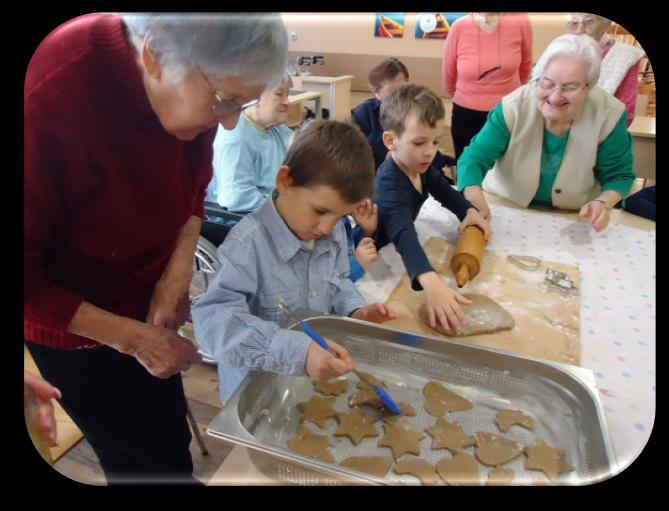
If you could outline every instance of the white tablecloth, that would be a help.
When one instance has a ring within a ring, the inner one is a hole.
[[[595,374],[618,466],[615,472],[621,471],[634,461],[645,446],[653,426],[655,411],[655,338],[656,232],[611,223],[602,233],[596,233],[587,223],[536,211],[516,209],[492,204],[494,236],[486,248],[504,254],[524,254],[577,266],[581,276],[580,288],[581,306],[580,313],[581,365]],[[380,257],[357,283],[358,289],[369,303],[385,301],[405,270],[398,252],[390,245],[380,250]],[[431,237],[439,236],[456,243],[458,219],[430,197],[421,210],[415,225],[422,245]]]

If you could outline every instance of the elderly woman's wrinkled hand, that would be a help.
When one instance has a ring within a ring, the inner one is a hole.
[[[587,220],[592,225],[596,232],[600,232],[607,227],[610,217],[610,209],[602,202],[598,200],[593,200],[584,205],[579,212],[579,217]]]
[[[135,332],[135,336],[123,346],[116,346],[119,350],[136,358],[147,370],[151,375],[164,379],[180,372],[188,370],[193,363],[201,362],[201,357],[197,350],[197,346],[188,339],[177,334],[174,330],[157,326],[145,324],[141,324],[140,328]]]
[[[149,311],[146,318],[146,323],[174,330],[176,330],[186,322],[190,311],[190,299],[187,291],[174,290],[164,286],[157,285],[154,290],[150,304]]]
[[[479,212],[483,218],[488,221],[491,221],[492,215],[491,211],[480,187],[476,186],[469,186],[464,189],[463,193],[466,199],[479,210]]]
[[[62,397],[60,391],[49,383],[38,376],[27,371],[24,371],[24,406],[27,410],[26,417],[27,424],[30,430],[46,441],[50,448],[58,446],[57,439],[57,427],[54,406],[51,399],[59,399]]]
[[[466,216],[462,221],[459,228],[459,233],[462,234],[463,230],[468,226],[474,225],[478,227],[483,231],[485,240],[488,242],[492,234],[492,232],[489,221],[485,219],[481,212],[471,207],[467,212]]]

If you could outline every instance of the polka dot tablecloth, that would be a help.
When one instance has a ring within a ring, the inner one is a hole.
[[[594,371],[617,463],[616,473],[622,470],[635,460],[645,446],[653,426],[655,409],[656,238],[656,233],[612,223],[602,233],[596,233],[588,223],[539,212],[492,205],[494,236],[486,248],[502,254],[523,254],[577,266],[580,271],[580,310],[581,366]],[[380,250],[380,257],[357,283],[358,289],[368,302],[384,302],[405,270],[398,252],[390,245]],[[420,212],[415,225],[422,245],[431,237],[440,236],[453,243],[457,241],[458,219],[430,197]]]

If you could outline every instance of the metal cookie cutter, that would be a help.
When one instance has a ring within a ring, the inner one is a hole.
[[[516,255],[508,255],[507,258],[511,263],[520,268],[529,271],[536,271],[539,267],[541,263],[540,259],[536,257],[532,256]]]
[[[551,286],[555,287],[562,291],[566,292],[573,291],[571,290],[577,291],[573,281],[570,279],[569,275],[563,272],[560,272],[549,267],[546,271],[544,282]]]

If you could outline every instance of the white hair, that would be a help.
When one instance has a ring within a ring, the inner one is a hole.
[[[145,42],[152,54],[163,66],[167,79],[173,83],[179,83],[189,71],[196,67],[209,75],[238,77],[244,84],[264,84],[279,79],[287,66],[288,39],[286,30],[279,14],[249,14],[245,13],[221,14],[148,14],[122,13],[121,17],[128,29],[132,45],[139,52]]]
[[[537,79],[541,77],[551,60],[560,56],[574,55],[582,59],[586,65],[587,69],[586,78],[588,84],[592,85],[596,84],[599,78],[601,62],[601,50],[596,41],[586,34],[565,34],[554,39],[548,46],[537,62],[532,72],[532,79]]]

